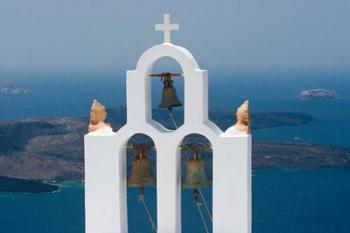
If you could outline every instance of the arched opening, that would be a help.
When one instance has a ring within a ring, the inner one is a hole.
[[[156,232],[157,226],[157,214],[156,181],[156,154],[157,154],[154,142],[150,137],[144,134],[135,134],[128,140],[126,148],[127,152],[126,154],[127,158],[127,190],[128,224],[129,232],[141,233],[148,232]]]
[[[172,58],[168,57],[163,57],[156,61],[153,66],[151,74],[150,73],[152,92],[152,119],[163,125],[165,128],[175,130],[183,124],[184,120],[184,113],[183,109],[184,101],[184,81],[183,72],[180,65]]]
[[[201,232],[212,233],[212,170],[213,156],[211,143],[207,138],[199,134],[189,134],[183,140],[181,146],[181,171],[182,191],[181,204],[182,232],[186,233],[197,232]]]

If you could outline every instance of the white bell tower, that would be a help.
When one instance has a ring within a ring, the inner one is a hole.
[[[251,135],[231,132],[223,132],[212,122],[208,118],[208,71],[200,69],[195,59],[189,51],[184,48],[171,43],[170,32],[179,29],[178,24],[170,24],[170,15],[164,15],[164,24],[156,24],[156,30],[164,31],[164,43],[153,46],[142,54],[137,63],[135,70],[127,71],[126,77],[127,103],[127,123],[115,133],[85,134],[85,201],[86,233],[128,233],[127,213],[126,150],[126,144],[133,135],[139,133],[145,134],[152,138],[157,149],[157,233],[181,233],[181,154],[180,145],[185,136],[192,134],[201,134],[208,138],[212,145],[213,155],[213,179],[212,183],[213,227],[213,233],[251,233]],[[179,63],[183,71],[184,79],[184,124],[176,130],[168,130],[151,118],[151,80],[149,75],[155,62],[162,57],[171,57]]]

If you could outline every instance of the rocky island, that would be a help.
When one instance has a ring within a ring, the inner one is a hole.
[[[88,118],[77,118],[59,117],[61,118],[37,119],[14,121],[0,121],[0,176],[29,180],[51,181],[82,180],[84,176],[84,168],[83,139],[89,124]],[[298,168],[321,167],[350,167],[350,149],[330,146],[313,145],[297,142],[253,141],[253,169],[270,168]],[[283,113],[254,113],[251,118],[253,131],[260,129],[290,125],[290,126],[306,124],[313,120],[312,116],[302,113]],[[125,108],[108,110],[107,122],[111,122],[115,131],[125,124],[126,118]],[[224,130],[234,122],[233,113],[210,113],[211,120]],[[153,115],[162,123],[169,122],[166,115],[156,109]],[[182,112],[173,112],[178,121],[182,116]],[[0,178],[0,188],[2,183]]]
[[[330,90],[322,89],[307,89],[309,90],[304,90],[300,93],[299,98],[302,100],[308,100],[319,99],[317,100],[326,99],[338,99],[342,97],[335,92]]]
[[[5,80],[0,80],[0,94],[26,94],[31,93],[31,90],[29,89],[15,86],[12,82]]]
[[[58,186],[44,183],[40,181],[32,180],[19,179],[6,177],[1,177],[0,175],[0,192],[20,192],[33,193],[52,192],[56,191],[60,188]]]

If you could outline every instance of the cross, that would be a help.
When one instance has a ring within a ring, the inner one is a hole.
[[[170,42],[171,40],[171,31],[175,31],[179,30],[179,24],[170,24],[170,15],[168,14],[164,14],[164,23],[162,24],[156,24],[155,26],[155,30],[158,31],[163,31],[164,33],[164,42]]]

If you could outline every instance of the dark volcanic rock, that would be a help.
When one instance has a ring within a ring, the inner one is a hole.
[[[268,168],[305,168],[338,167],[350,167],[350,148],[344,148],[326,145],[318,145],[296,142],[287,142],[265,141],[253,141],[253,169]]]
[[[83,163],[83,153],[80,153],[80,160],[78,161],[65,160],[64,158],[47,156],[40,151],[29,151],[25,153],[19,153],[15,155],[7,156],[0,156],[0,176],[5,176],[18,178],[23,179],[27,179],[47,181],[56,180],[60,181],[67,180],[81,180],[83,177],[84,164]]]
[[[29,140],[35,137],[42,135],[55,135],[68,133],[64,125],[54,125],[48,121],[38,120],[27,120],[29,121],[10,122],[6,122],[0,123],[0,151],[3,153],[10,153],[13,151],[19,151],[23,150]]]
[[[28,179],[53,180],[78,180],[83,178],[83,136],[86,132],[87,125],[87,121],[83,119],[65,118],[44,119],[25,121],[0,123],[0,129],[2,140],[0,142],[0,175],[4,176]]]
[[[308,114],[304,113],[294,112],[268,112],[266,113],[253,113],[250,115],[252,124],[251,126],[253,130],[270,128],[282,126],[295,126],[307,124],[314,120],[312,116]],[[210,112],[209,115],[210,120],[216,124],[224,131],[229,127],[233,125],[236,120],[235,114],[228,112]],[[108,113],[107,117],[108,122],[112,122],[118,128],[126,123],[126,108],[119,108],[117,109],[107,109]],[[152,115],[154,120],[156,120],[167,128],[172,129],[174,128],[173,123],[169,120],[168,113],[167,109],[154,109]],[[180,123],[183,122],[183,111],[175,109],[174,108],[173,113],[175,120]]]
[[[19,179],[6,177],[1,177],[0,175],[0,192],[18,192],[35,193],[52,192],[56,191],[60,188],[59,187],[55,185],[46,184],[40,181],[28,180]]]
[[[87,132],[88,118],[58,118],[0,122],[0,176],[47,181],[52,180],[82,180],[84,173],[83,136]],[[349,166],[350,156],[350,149],[326,146],[322,146],[291,142],[269,142],[253,141],[253,168],[280,167],[284,168],[291,167],[328,167]],[[301,113],[260,113],[252,115],[253,129],[258,129],[288,125],[295,125],[306,124],[312,120],[311,116]],[[115,131],[125,123],[125,107],[115,110],[108,110],[108,122],[112,123]],[[218,124],[223,130],[232,125],[234,121],[232,113],[212,113],[211,120]],[[170,126],[168,116],[160,110],[156,110],[154,116]],[[181,118],[182,112],[175,111],[175,118]]]
[[[308,114],[303,113],[277,112],[270,112],[266,113],[254,113],[250,115],[251,120],[251,124],[252,130],[255,130],[271,128],[283,126],[293,126],[304,125],[314,120],[312,116]],[[210,119],[215,123],[223,130],[227,129],[230,126],[236,121],[235,116],[232,114],[218,112],[210,114]]]

